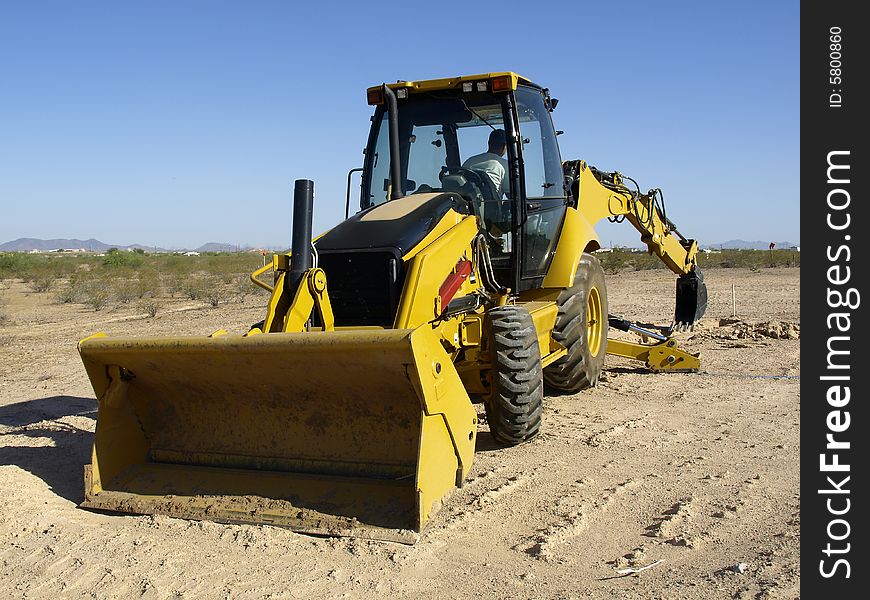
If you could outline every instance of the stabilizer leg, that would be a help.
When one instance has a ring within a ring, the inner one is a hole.
[[[607,353],[613,355],[640,361],[645,363],[646,367],[653,371],[690,372],[697,372],[700,368],[700,354],[693,354],[680,349],[675,338],[656,333],[624,319],[617,317],[609,316],[609,327],[625,331],[632,331],[641,336],[643,343],[637,343],[614,339],[607,339]],[[656,340],[652,343],[646,343],[650,339]]]

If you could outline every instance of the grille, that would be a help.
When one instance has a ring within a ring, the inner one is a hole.
[[[401,261],[389,252],[363,252],[357,251],[352,253],[324,253],[319,255],[319,267],[325,270],[327,278],[329,295],[335,319],[335,326],[347,326],[370,325],[391,327],[394,319],[402,284]],[[318,320],[315,313],[314,322]]]

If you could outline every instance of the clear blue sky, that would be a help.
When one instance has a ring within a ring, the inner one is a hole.
[[[347,170],[360,166],[371,112],[364,88],[381,82],[513,70],[551,89],[560,102],[554,115],[564,158],[581,158],[598,167],[631,175],[645,188],[663,188],[669,214],[684,234],[705,244],[737,239],[799,242],[799,3],[791,1],[751,2],[567,2],[326,2],[6,2],[0,5],[0,243],[18,238],[96,238],[108,243],[195,247],[209,241],[276,247],[289,247],[293,180],[304,177],[316,181],[315,231],[322,231],[343,219]],[[638,236],[627,224],[599,228],[603,243],[637,243]]]

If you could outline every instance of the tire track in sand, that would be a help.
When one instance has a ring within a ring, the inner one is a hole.
[[[454,494],[436,518],[438,522],[428,531],[425,537],[432,539],[463,526],[474,524],[496,509],[519,491],[529,486],[537,476],[542,467],[536,467],[527,472],[499,475],[503,468],[495,467],[478,475],[475,479],[461,488],[460,493]]]
[[[565,557],[560,554],[561,547],[584,533],[589,527],[592,519],[607,511],[614,502],[627,491],[638,487],[641,482],[636,479],[629,479],[606,489],[604,495],[590,501],[582,501],[584,488],[593,481],[586,478],[576,482],[569,487],[568,491],[557,503],[556,508],[559,512],[557,518],[533,536],[517,544],[513,549],[522,551],[536,559],[552,562],[563,562]]]

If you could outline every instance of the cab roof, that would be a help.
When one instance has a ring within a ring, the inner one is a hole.
[[[408,89],[410,93],[443,90],[461,89],[463,83],[490,82],[495,79],[507,79],[511,90],[516,90],[518,84],[529,85],[540,89],[541,87],[524,77],[514,72],[494,72],[488,73],[447,78],[413,81],[399,81],[386,85],[393,90]],[[379,89],[381,85],[368,87],[367,92],[371,92]]]

